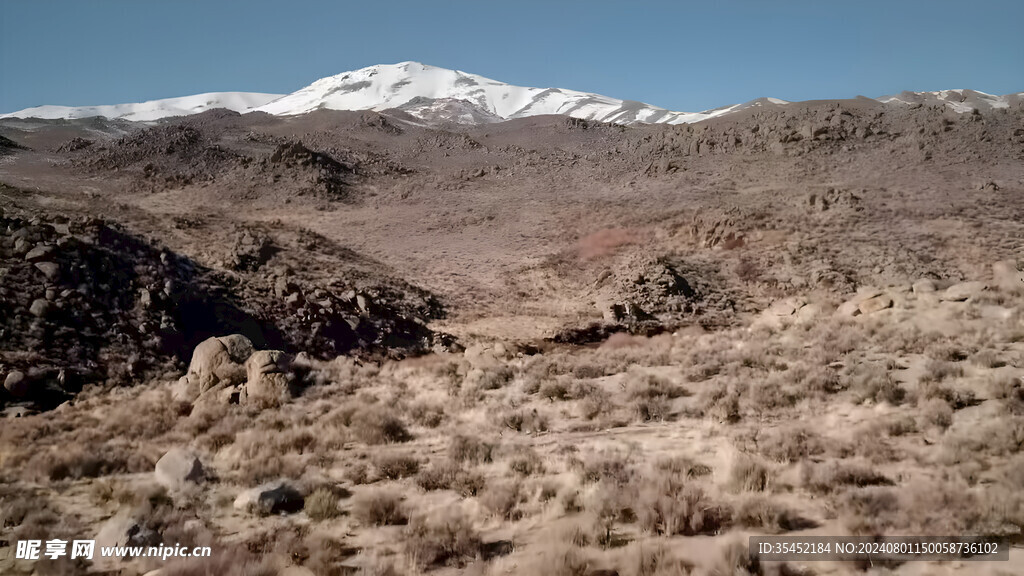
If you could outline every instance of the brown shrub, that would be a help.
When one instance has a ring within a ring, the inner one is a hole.
[[[449,511],[437,517],[416,516],[404,531],[405,551],[415,565],[421,569],[444,565],[449,566],[462,566],[480,556],[483,550],[483,544],[478,534],[465,514],[458,511]]]
[[[376,489],[356,494],[353,500],[352,514],[359,520],[366,524],[378,526],[389,525],[401,525],[407,523],[407,517],[404,504],[401,496],[398,492],[388,489]]]
[[[769,483],[770,475],[767,467],[760,462],[748,456],[742,455],[736,458],[730,470],[729,485],[730,489],[737,492],[757,492],[767,490]]]
[[[461,462],[482,463],[491,462],[495,446],[479,439],[459,434],[453,436],[449,444],[448,453],[449,458],[456,462]]]
[[[420,463],[416,458],[403,454],[392,454],[378,457],[375,462],[378,474],[382,478],[393,480],[404,478],[412,477],[419,471]]]
[[[478,473],[464,470],[460,465],[454,462],[435,463],[425,470],[420,471],[416,478],[417,484],[426,491],[451,489],[464,497],[476,496],[487,484],[484,477]]]
[[[724,508],[711,503],[700,488],[691,484],[684,478],[672,474],[661,472],[644,479],[639,489],[638,501],[634,508],[641,527],[646,531],[668,536],[714,533],[728,522],[728,511]]]
[[[304,506],[304,510],[309,518],[320,521],[338,517],[341,513],[339,507],[340,497],[336,490],[326,487],[322,487],[313,491],[310,495],[305,498]]]
[[[801,517],[789,509],[774,502],[762,496],[755,496],[744,500],[736,507],[732,516],[733,523],[742,527],[758,529],[771,533],[789,532],[795,530],[800,530],[815,527],[814,523]]]
[[[804,482],[809,490],[820,493],[830,493],[849,487],[890,486],[894,483],[885,476],[862,464],[832,461],[826,464],[808,466],[804,468]]]
[[[399,443],[411,440],[412,436],[407,429],[405,424],[400,418],[381,407],[375,406],[368,406],[352,415],[350,428],[355,437],[364,442],[372,445],[390,443]]]
[[[825,451],[824,444],[820,438],[809,430],[801,427],[794,427],[778,431],[759,442],[758,447],[761,454],[775,461],[786,463],[798,461],[807,457],[821,454]]]
[[[493,514],[506,520],[517,520],[523,515],[518,506],[526,501],[519,481],[506,481],[497,483],[491,483],[481,491],[478,497],[481,504]]]

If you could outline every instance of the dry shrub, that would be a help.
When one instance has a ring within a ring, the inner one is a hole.
[[[747,540],[733,539],[723,545],[719,559],[710,572],[710,576],[762,576],[764,571],[758,560],[749,554]]]
[[[953,422],[953,410],[949,405],[946,400],[939,398],[933,398],[925,402],[920,409],[922,420],[928,425],[938,428],[943,431],[949,428]]]
[[[486,480],[481,474],[465,470],[458,464],[454,462],[434,463],[431,467],[421,471],[416,478],[416,483],[426,491],[439,490],[452,490],[464,497],[476,496],[486,485]]]
[[[987,382],[987,386],[990,396],[997,399],[1024,401],[1024,378],[1006,374],[1000,375],[991,375]]]
[[[615,451],[603,451],[598,453],[589,455],[586,459],[573,459],[571,464],[578,474],[582,483],[593,483],[604,481],[619,486],[624,486],[632,480],[635,474],[628,455]]]
[[[278,575],[278,569],[272,559],[266,556],[258,556],[238,547],[218,550],[214,547],[212,556],[208,558],[191,558],[183,560],[172,560],[160,569],[160,574],[168,576],[274,576]]]
[[[530,476],[543,473],[545,469],[543,461],[538,453],[530,447],[515,450],[510,456],[509,463],[509,469],[513,472],[522,476]]]
[[[778,431],[759,442],[758,447],[761,454],[773,460],[784,463],[795,462],[811,456],[822,454],[825,450],[823,440],[807,429],[802,427],[794,427]]]
[[[101,446],[85,446],[75,445],[64,447],[60,450],[41,451],[31,459],[27,468],[36,472],[36,476],[41,476],[52,481],[75,480],[86,478],[97,478],[114,474],[147,472],[152,470],[154,462],[122,445],[107,445]]]
[[[730,470],[729,485],[730,489],[737,492],[758,492],[767,490],[769,483],[770,477],[768,468],[756,459],[746,455],[739,455],[734,461]]]
[[[939,383],[951,378],[956,378],[964,376],[964,370],[962,366],[953,362],[941,360],[931,359],[926,363],[923,373],[920,378],[920,383]]]
[[[412,439],[412,435],[408,431],[404,422],[397,416],[381,406],[370,405],[352,415],[350,426],[352,433],[361,441],[371,445],[397,443],[406,442]]]
[[[623,576],[688,576],[695,573],[694,565],[673,555],[670,551],[670,546],[664,543],[651,543],[640,542],[630,547],[625,553],[623,558],[620,562],[618,572]]]
[[[804,483],[810,491],[820,493],[831,493],[848,487],[891,486],[893,481],[863,464],[833,461],[828,463],[808,466],[803,469]]]
[[[451,460],[462,463],[468,462],[477,464],[491,462],[495,446],[479,439],[459,434],[453,436],[449,444],[448,455]]]
[[[411,477],[415,475],[420,469],[420,463],[416,458],[403,454],[392,454],[380,456],[376,459],[375,464],[379,477],[392,480]]]
[[[993,369],[1002,367],[1006,365],[1006,362],[999,357],[994,350],[985,349],[975,354],[970,359],[973,364],[983,368]]]
[[[734,524],[743,527],[762,530],[769,533],[779,533],[816,527],[814,523],[801,517],[789,509],[774,502],[768,498],[761,496],[755,496],[743,500],[734,510],[732,518]]]
[[[515,521],[522,517],[522,512],[518,506],[526,502],[525,496],[522,492],[521,485],[518,481],[505,481],[503,482],[491,483],[480,492],[478,498],[483,507],[499,518]]]
[[[570,397],[568,384],[559,380],[546,381],[540,386],[539,393],[541,397],[551,401],[557,401],[566,400]]]
[[[663,472],[651,474],[643,480],[639,490],[638,500],[634,509],[642,529],[648,532],[669,536],[707,534],[716,532],[727,523],[728,515],[727,510],[710,502],[700,488],[679,475]]]
[[[688,391],[681,386],[672,383],[665,379],[650,375],[642,375],[627,384],[626,392],[636,417],[641,421],[666,420],[671,416],[671,400],[689,395]]]
[[[393,525],[401,525],[406,523],[407,517],[403,500],[399,492],[390,489],[382,488],[359,493],[354,497],[352,511],[354,516],[363,523],[376,526]]]
[[[548,431],[548,420],[546,416],[535,409],[529,410],[519,409],[509,411],[504,414],[502,418],[502,423],[505,427],[518,432],[535,433]]]
[[[436,428],[443,423],[446,415],[443,405],[421,401],[411,405],[409,411],[409,415],[413,422],[421,426],[428,428]]]
[[[533,555],[532,559],[525,562],[518,573],[524,576],[532,576],[542,574],[546,576],[585,576],[602,573],[593,569],[593,564],[584,552],[575,547],[562,542],[556,542]]]
[[[460,511],[454,510],[435,517],[416,516],[404,531],[405,551],[415,565],[421,569],[439,566],[462,566],[480,556],[483,550],[483,543],[468,517]]]
[[[304,510],[309,518],[316,520],[325,520],[337,517],[341,514],[339,507],[340,497],[337,492],[329,487],[316,488],[305,500],[304,505]]]
[[[917,424],[913,417],[908,415],[894,416],[883,423],[885,433],[889,436],[894,437],[898,437],[913,433],[917,431]]]

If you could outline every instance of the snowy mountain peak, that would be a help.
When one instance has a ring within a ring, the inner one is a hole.
[[[166,117],[190,115],[216,108],[224,108],[239,112],[246,112],[281,97],[281,95],[273,94],[234,92],[219,92],[217,93],[206,93],[189,96],[156,100],[138,103],[76,107],[45,105],[26,109],[13,113],[0,115],[0,119],[9,118],[74,119],[99,116],[135,121],[151,121]]]
[[[83,107],[41,106],[4,115],[0,117],[77,118],[96,116],[141,121],[198,113],[213,108],[227,108],[238,112],[261,111],[276,115],[297,115],[320,109],[341,110],[376,110],[399,109],[428,122],[478,124],[538,115],[551,114],[623,124],[644,123],[690,123],[728,114],[752,107],[788,105],[787,101],[771,98],[762,98],[700,112],[677,112],[639,102],[561,88],[540,88],[516,86],[474,74],[427,65],[412,60],[393,64],[376,65],[323,78],[295,92],[285,95],[232,92],[212,93],[133,104]],[[882,103],[945,105],[957,112],[1005,108],[1022,99],[1024,93],[998,96],[970,90],[947,90],[938,92],[907,92],[879,98]]]

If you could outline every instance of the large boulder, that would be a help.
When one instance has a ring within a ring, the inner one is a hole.
[[[25,374],[20,371],[16,370],[7,374],[4,380],[4,386],[8,393],[17,398],[27,395],[30,383]]]
[[[940,296],[940,300],[952,302],[960,302],[975,298],[988,288],[984,282],[972,281],[970,282],[962,282],[951,286],[944,291]]]
[[[204,477],[205,472],[201,463],[196,455],[181,448],[173,448],[157,461],[154,474],[157,482],[163,486],[171,490],[181,489],[201,481]]]
[[[1016,260],[1005,260],[994,263],[992,267],[994,284],[1003,290],[1011,291],[1020,289],[1024,289],[1024,271],[1019,268]]]
[[[291,370],[292,360],[291,356],[281,351],[275,350],[262,350],[252,354],[245,364],[247,379],[239,398],[240,403],[278,403],[286,401],[295,395],[295,377]]]
[[[937,291],[936,283],[930,279],[920,279],[912,285],[912,290],[915,295],[929,294]]]
[[[282,479],[262,485],[242,492],[234,501],[234,509],[261,515],[291,513],[300,511],[305,503],[301,492]]]
[[[863,301],[858,304],[858,308],[861,314],[867,315],[892,307],[894,302],[892,297],[884,294]]]
[[[246,336],[236,334],[222,337],[212,337],[196,345],[186,376],[181,379],[178,397],[183,400],[192,401],[205,394],[218,390],[242,384],[246,378],[245,362],[253,352],[253,346]]]
[[[147,527],[135,517],[126,512],[121,512],[108,520],[101,528],[95,539],[97,548],[102,547],[143,547],[156,546],[161,543],[160,535],[155,531]]]

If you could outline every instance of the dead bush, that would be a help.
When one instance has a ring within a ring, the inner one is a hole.
[[[920,378],[920,382],[925,383],[939,383],[951,378],[955,378],[962,377],[964,373],[963,367],[953,362],[941,360],[931,359],[925,365],[924,370]]]
[[[420,516],[414,517],[404,532],[405,551],[415,565],[421,569],[439,566],[453,566],[460,567],[482,555],[483,544],[477,532],[466,515],[457,510],[447,512],[436,517],[428,517]]]
[[[794,427],[777,431],[758,442],[758,448],[761,454],[773,460],[784,463],[799,461],[810,456],[822,454],[825,450],[823,440],[806,428]]]
[[[404,504],[401,495],[396,491],[390,489],[382,488],[359,493],[354,497],[352,510],[354,517],[366,524],[378,526],[391,525],[401,525],[407,523],[407,517]]]
[[[925,424],[932,426],[944,431],[952,425],[953,421],[953,410],[945,399],[938,398],[932,398],[926,402],[920,407],[921,414],[921,418]]]
[[[352,415],[350,428],[355,437],[364,443],[374,445],[406,442],[412,439],[412,435],[408,431],[404,422],[397,416],[380,406],[368,406]]]
[[[642,529],[648,532],[669,536],[678,535],[690,535],[714,533],[724,526],[728,520],[728,510],[710,502],[700,488],[683,478],[673,474],[663,472],[654,474],[642,481],[639,491],[638,500],[634,509]]]
[[[449,458],[456,462],[484,463],[491,462],[493,455],[494,445],[483,441],[479,439],[459,434],[453,436],[449,444],[448,451]]]
[[[530,448],[524,448],[514,451],[511,455],[509,461],[509,469],[516,474],[523,476],[530,476],[544,472],[545,467],[540,455]]]
[[[548,431],[548,421],[547,417],[535,409],[527,410],[523,409],[507,411],[502,418],[502,423],[505,427],[518,432],[535,433]]]
[[[464,470],[460,465],[454,462],[435,463],[425,470],[420,471],[416,478],[417,484],[426,491],[441,490],[452,490],[464,497],[476,496],[486,485],[486,480],[481,474],[471,471]]]
[[[811,465],[807,466],[803,469],[804,483],[809,490],[819,493],[832,493],[850,487],[887,486],[893,485],[892,481],[882,474],[875,471],[864,464],[832,461],[828,463]]]
[[[416,458],[403,454],[392,454],[378,457],[375,462],[378,474],[382,478],[393,480],[404,478],[412,477],[419,471],[420,463]]]
[[[217,551],[209,558],[192,558],[181,560],[172,560],[160,569],[161,575],[174,576],[209,576],[215,574],[219,576],[274,576],[278,574],[278,568],[269,556],[261,556],[253,554],[242,548],[232,547],[226,550]]]
[[[341,512],[339,508],[340,497],[336,491],[328,487],[316,488],[305,500],[304,505],[304,510],[309,518],[319,521],[330,519],[339,516]]]
[[[801,517],[789,509],[774,502],[768,498],[761,496],[754,496],[743,500],[734,510],[732,518],[734,524],[743,527],[763,530],[769,533],[778,533],[811,528],[815,527],[815,523]]]
[[[763,464],[750,456],[740,455],[735,459],[730,470],[729,483],[730,489],[737,492],[758,492],[767,490],[770,477],[768,468]]]
[[[478,498],[483,507],[499,518],[514,521],[522,517],[522,512],[518,506],[525,502],[525,496],[522,492],[521,485],[518,481],[505,481],[503,482],[492,482],[480,492]]]
[[[553,380],[542,383],[539,390],[540,396],[550,401],[558,401],[567,400],[569,397],[569,386],[565,382],[558,380]]]

